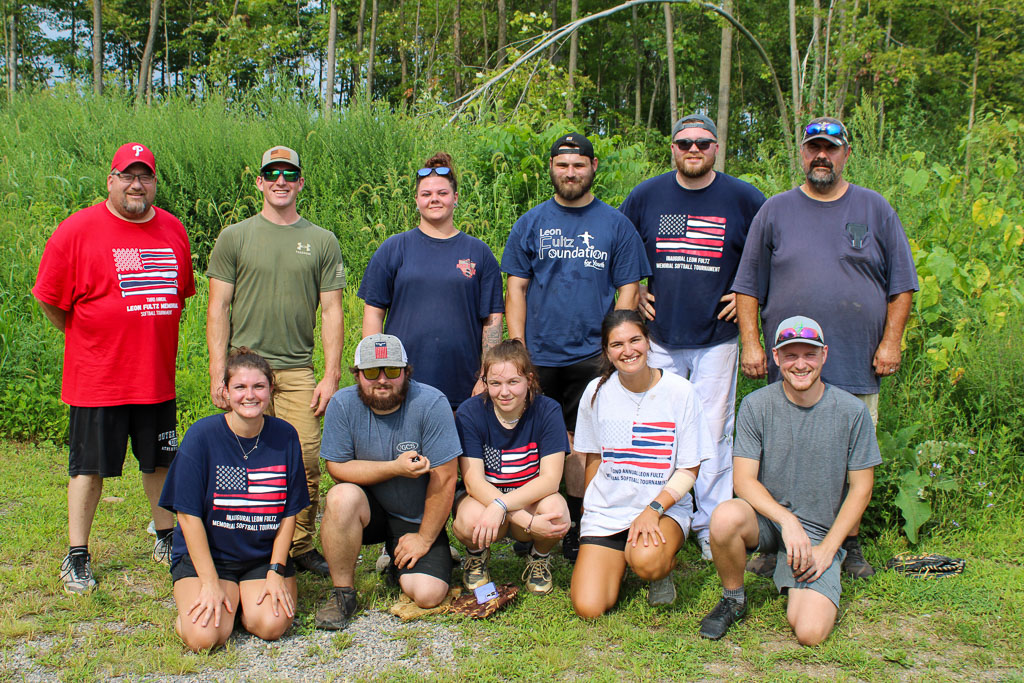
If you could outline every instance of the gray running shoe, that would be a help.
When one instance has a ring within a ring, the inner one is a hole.
[[[463,584],[467,590],[471,591],[490,582],[491,580],[488,568],[490,549],[488,548],[478,555],[468,553],[463,563]]]
[[[652,606],[667,605],[675,601],[677,594],[671,571],[666,577],[649,583],[648,605]]]
[[[91,568],[91,557],[89,553],[73,555],[69,553],[63,560],[60,571],[65,591],[72,594],[82,594],[90,592],[98,585]]]
[[[544,595],[550,593],[553,588],[553,579],[550,567],[550,556],[538,557],[530,555],[527,560],[526,566],[521,578],[525,581],[526,588],[532,593],[540,595]]]
[[[152,558],[155,562],[169,566],[171,562],[172,539],[173,535],[168,535],[163,539],[157,538],[152,551]]]
[[[386,545],[381,550],[381,552],[375,563],[375,569],[377,573],[382,574],[386,571],[391,563],[391,558],[387,551]]]
[[[706,561],[713,561],[713,557],[709,539],[707,538],[698,537],[697,543],[700,548],[702,559]]]
[[[156,536],[155,522],[151,519],[147,528],[147,532],[149,535]]]

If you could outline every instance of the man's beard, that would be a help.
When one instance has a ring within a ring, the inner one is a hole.
[[[590,191],[594,180],[595,175],[592,171],[588,175],[578,174],[577,181],[573,186],[565,186],[560,183],[553,171],[549,169],[549,175],[556,194],[565,201],[575,201]]]
[[[704,176],[712,170],[716,160],[716,155],[709,158],[705,156],[701,165],[695,168],[689,167],[685,165],[685,157],[679,160],[677,164],[677,169],[685,176],[691,178],[698,178]]]
[[[805,176],[809,184],[819,191],[826,191],[832,188],[835,184],[838,178],[834,170],[833,165],[829,160],[813,160]],[[815,168],[825,168],[829,170],[829,173],[823,176],[814,174]]]
[[[146,214],[150,207],[150,203],[144,195],[129,195],[125,194],[121,201],[122,215],[136,217],[140,217]]]
[[[393,390],[388,396],[378,396],[372,393],[370,394],[365,393],[362,385],[357,382],[357,392],[360,399],[364,404],[372,410],[381,411],[390,411],[400,406],[408,394],[410,378],[407,373],[401,385],[397,390]]]

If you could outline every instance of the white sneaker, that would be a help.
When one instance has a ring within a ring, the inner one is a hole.
[[[391,558],[387,552],[386,546],[382,547],[381,552],[375,563],[375,570],[382,575],[387,570],[391,563]]]
[[[147,528],[147,532],[149,535],[156,536],[156,533],[155,524],[154,520],[150,520],[149,524]]]
[[[713,557],[709,539],[707,538],[698,538],[698,544],[701,550],[701,556],[703,560],[709,561],[713,561]]]
[[[155,542],[152,553],[152,559],[156,562],[170,567],[171,561],[172,539],[174,535],[169,535],[163,539],[158,538]]]

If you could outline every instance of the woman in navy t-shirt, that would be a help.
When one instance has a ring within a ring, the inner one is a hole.
[[[417,227],[388,238],[371,257],[357,295],[365,301],[362,332],[364,336],[382,332],[397,336],[402,340],[418,381],[439,389],[446,395],[453,409],[473,393],[484,390],[477,382],[482,346],[493,343],[501,337],[503,311],[502,280],[497,261],[485,242],[457,230],[453,216],[458,197],[456,176],[450,155],[440,151],[426,161],[416,174],[416,203],[421,218]]]
[[[506,340],[484,353],[482,374],[487,391],[464,402],[455,415],[463,450],[460,465],[465,491],[457,491],[453,531],[469,553],[463,565],[463,583],[470,591],[491,582],[487,565],[490,545],[507,534],[517,540],[532,543],[523,577],[529,591],[544,595],[553,589],[548,553],[569,528],[568,506],[558,491],[565,455],[569,448],[566,430],[559,403],[542,395],[528,352],[519,340]]]
[[[178,514],[171,555],[171,571],[174,597],[178,612],[174,628],[190,650],[207,650],[223,644],[233,632],[235,610],[240,610],[242,627],[264,640],[276,640],[288,629],[294,617],[297,593],[295,570],[288,556],[297,513],[310,505],[297,431],[287,422],[264,414],[273,390],[273,374],[265,359],[243,347],[229,355],[224,376],[229,413],[201,418],[188,431],[168,473],[159,505]]]

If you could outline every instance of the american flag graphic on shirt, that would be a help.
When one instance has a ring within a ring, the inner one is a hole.
[[[669,253],[684,254],[712,258],[722,258],[727,221],[724,217],[710,216],[697,216],[685,214],[663,214],[660,219],[656,241],[656,253]]]
[[[488,445],[483,445],[485,470],[485,480],[504,492],[513,490],[535,478],[539,473],[539,451],[536,443],[532,442],[519,448],[502,450]]]
[[[214,509],[261,514],[280,514],[284,511],[287,487],[287,469],[285,465],[278,465],[259,468],[248,468],[235,466],[217,465],[215,475],[215,486],[213,502]]]
[[[602,449],[602,461],[617,465],[627,465],[644,470],[665,471],[672,469],[676,426],[675,422],[657,422],[639,423],[632,423],[629,445],[624,447]]]
[[[116,248],[112,251],[122,297],[145,295],[177,294],[178,290],[178,264],[173,249],[169,248]]]

